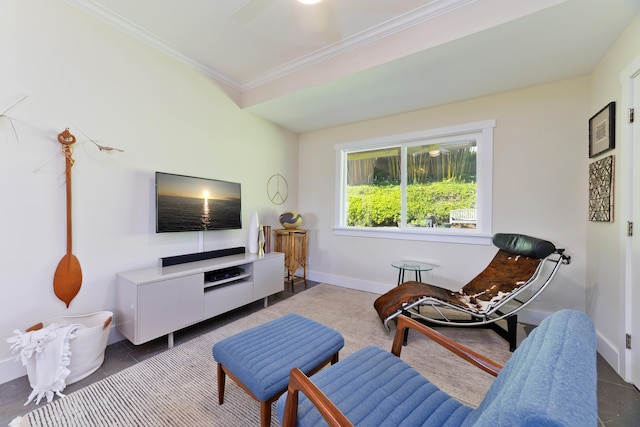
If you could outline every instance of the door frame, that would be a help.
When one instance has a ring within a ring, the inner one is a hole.
[[[634,259],[640,258],[640,250],[634,251],[634,238],[627,235],[627,220],[635,223],[634,232],[637,241],[640,230],[640,218],[634,221],[634,206],[637,202],[634,198],[634,193],[640,186],[634,186],[634,174],[640,174],[640,170],[634,172],[634,168],[640,168],[640,152],[634,153],[634,139],[640,137],[640,135],[634,135],[634,125],[638,126],[639,119],[635,119],[635,123],[629,123],[628,116],[629,109],[640,103],[640,99],[636,99],[635,93],[640,93],[640,55],[626,67],[619,76],[622,90],[621,99],[620,118],[621,142],[624,148],[622,151],[626,157],[624,167],[625,173],[623,179],[625,192],[621,195],[626,201],[625,217],[621,224],[625,250],[624,263],[624,303],[624,333],[633,336],[631,350],[623,346],[624,359],[622,376],[625,381],[640,387],[640,314],[633,315],[633,306],[637,307],[640,302],[640,283],[634,293],[634,277],[639,274],[640,268],[634,268]],[[634,316],[638,318],[634,327]],[[635,217],[639,216],[640,212],[635,212]]]

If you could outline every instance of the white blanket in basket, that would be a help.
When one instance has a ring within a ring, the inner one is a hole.
[[[78,323],[52,323],[42,329],[28,332],[14,330],[15,336],[7,339],[10,344],[13,353],[19,352],[18,358],[27,369],[28,377],[33,390],[26,401],[25,406],[35,399],[36,406],[44,396],[48,403],[52,401],[54,394],[63,397],[62,392],[66,386],[65,380],[70,373],[69,366],[71,354],[69,341],[74,338],[76,330],[85,327]]]

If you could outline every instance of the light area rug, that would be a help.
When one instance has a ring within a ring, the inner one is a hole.
[[[367,345],[376,345],[390,350],[394,331],[386,332],[372,306],[377,294],[321,284],[171,349],[37,409],[14,421],[12,425],[23,427],[34,426],[205,426],[259,426],[259,405],[231,380],[227,378],[224,405],[217,405],[216,366],[211,354],[213,343],[241,331],[292,312],[308,317],[336,329],[345,337],[345,345],[340,354],[341,359]],[[472,406],[479,404],[493,380],[492,376],[465,362],[431,341],[415,333],[410,333],[408,345],[402,349],[401,357],[439,387],[462,402]],[[499,363],[503,364],[510,356],[507,343],[493,331],[481,329],[457,328],[438,328],[441,332]],[[272,426],[279,425],[273,403]],[[525,332],[520,328],[520,338]]]

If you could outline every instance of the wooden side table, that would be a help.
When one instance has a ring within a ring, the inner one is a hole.
[[[294,285],[304,281],[305,288],[307,288],[306,274],[307,260],[308,230],[304,229],[278,229],[274,231],[274,251],[285,253],[285,267],[287,271],[287,276],[286,280],[289,282],[292,293],[294,289]],[[303,275],[296,275],[297,270],[302,267]]]

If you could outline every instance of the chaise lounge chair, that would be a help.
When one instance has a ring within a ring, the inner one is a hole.
[[[554,244],[548,241],[520,234],[510,234],[498,233],[493,236],[493,244],[498,248],[498,252],[486,268],[459,291],[454,291],[433,285],[414,281],[405,282],[381,296],[374,302],[374,306],[385,327],[390,330],[389,323],[403,313],[428,323],[449,326],[460,326],[491,327],[509,342],[511,352],[516,348],[517,313],[525,307],[549,285],[561,265],[570,263],[570,257],[564,254],[564,249],[557,249]],[[495,323],[504,319],[507,324],[506,329]]]

